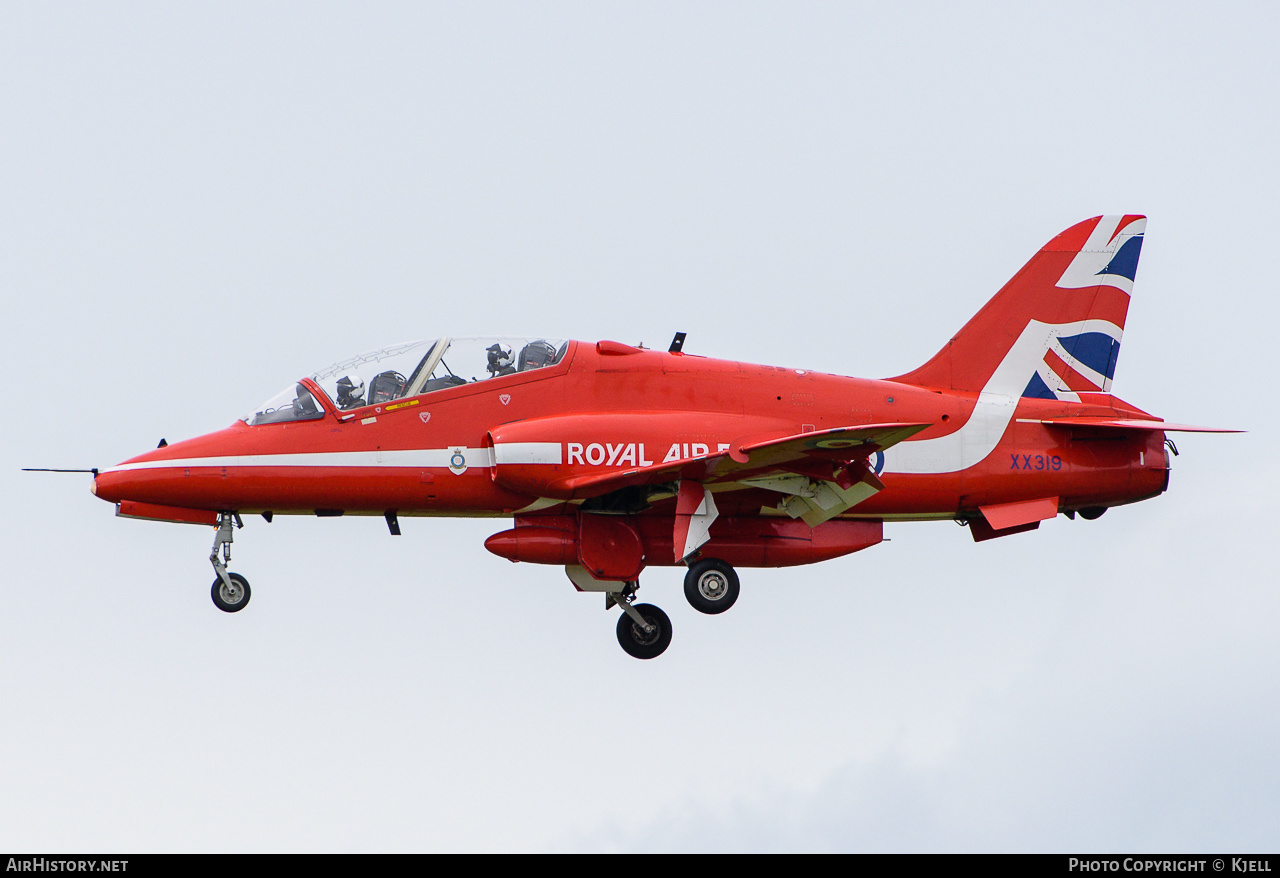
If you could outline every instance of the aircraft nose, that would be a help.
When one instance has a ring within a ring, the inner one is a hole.
[[[99,472],[95,477],[92,491],[99,499],[116,504],[126,501],[176,508],[197,509],[233,508],[238,502],[238,481],[227,477],[226,467],[212,463],[223,456],[239,454],[246,446],[248,427],[239,422],[230,428],[174,443],[166,443]]]
[[[91,492],[100,499],[112,503],[117,503],[124,499],[128,499],[127,489],[131,474],[127,472],[113,471],[105,471],[96,475],[91,486]]]
[[[94,495],[107,502],[118,503],[124,500],[143,500],[163,489],[173,475],[164,469],[153,468],[154,464],[163,462],[162,449],[155,449],[134,457],[114,466],[102,470],[95,475],[91,489]]]

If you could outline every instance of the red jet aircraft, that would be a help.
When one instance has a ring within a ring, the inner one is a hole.
[[[303,378],[225,430],[154,449],[95,475],[93,491],[125,517],[214,525],[212,601],[224,612],[241,611],[251,598],[246,578],[227,570],[233,533],[242,515],[382,515],[395,536],[401,515],[512,518],[514,526],[488,538],[486,548],[513,561],[562,565],[578,590],[605,593],[606,607],[621,606],[616,636],[630,656],[653,659],[671,642],[671,624],[664,611],[633,599],[645,566],[686,566],[685,595],[696,610],[714,615],[730,608],[739,595],[738,567],[781,567],[827,560],[878,544],[885,521],[957,519],[980,541],[1034,529],[1060,513],[1094,520],[1109,507],[1156,497],[1169,485],[1168,432],[1210,429],[1165,423],[1109,393],[1146,224],[1140,215],[1090,218],[1053,238],[932,359],[913,372],[882,381],[686,355],[681,332],[666,352],[609,341],[443,338],[394,346],[349,359]]]

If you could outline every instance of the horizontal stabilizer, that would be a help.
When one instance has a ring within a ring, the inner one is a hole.
[[[1246,432],[1241,430],[1171,423],[1152,419],[1133,419],[1094,417],[1068,417],[1052,419],[1018,419],[1022,423],[1040,423],[1051,426],[1064,427],[1173,432],[1236,433]]]

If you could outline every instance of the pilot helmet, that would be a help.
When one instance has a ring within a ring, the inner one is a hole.
[[[509,369],[512,365],[513,359],[510,349],[504,349],[501,343],[495,343],[487,348],[488,360],[488,371],[493,372],[500,372],[505,369]]]
[[[534,369],[549,365],[554,361],[556,354],[556,349],[544,340],[537,340],[526,345],[522,350],[519,357],[519,370]]]
[[[337,383],[337,402],[340,408],[347,408],[359,406],[364,404],[364,380],[356,376],[347,375],[339,379]]]

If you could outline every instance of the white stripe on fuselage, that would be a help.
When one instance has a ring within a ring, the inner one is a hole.
[[[495,462],[506,464],[560,464],[562,460],[560,443],[500,443],[494,447],[332,452],[288,453],[252,455],[230,455],[145,461],[121,464],[103,472],[119,472],[150,469],[205,467],[329,467],[352,468],[377,467],[415,468],[450,468],[454,453],[460,451],[464,456],[467,467],[492,467]]]
[[[430,449],[334,452],[294,453],[251,455],[232,455],[145,461],[124,464],[102,471],[108,473],[152,469],[205,467],[236,467],[373,468],[377,467],[408,468],[449,468],[454,449]],[[489,467],[493,465],[493,454],[490,448],[461,448],[468,467]]]
[[[522,464],[551,464],[558,465],[562,463],[562,445],[558,442],[525,442],[523,443],[499,443],[495,445],[496,465]]]
[[[884,473],[940,474],[961,471],[979,463],[995,450],[1013,416],[1022,393],[1044,359],[1046,351],[1058,337],[1075,335],[1085,331],[1102,332],[1119,341],[1122,329],[1106,320],[1091,319],[1072,323],[1051,325],[1031,320],[985,385],[969,418],[961,428],[950,434],[933,439],[905,441],[886,450]]]

